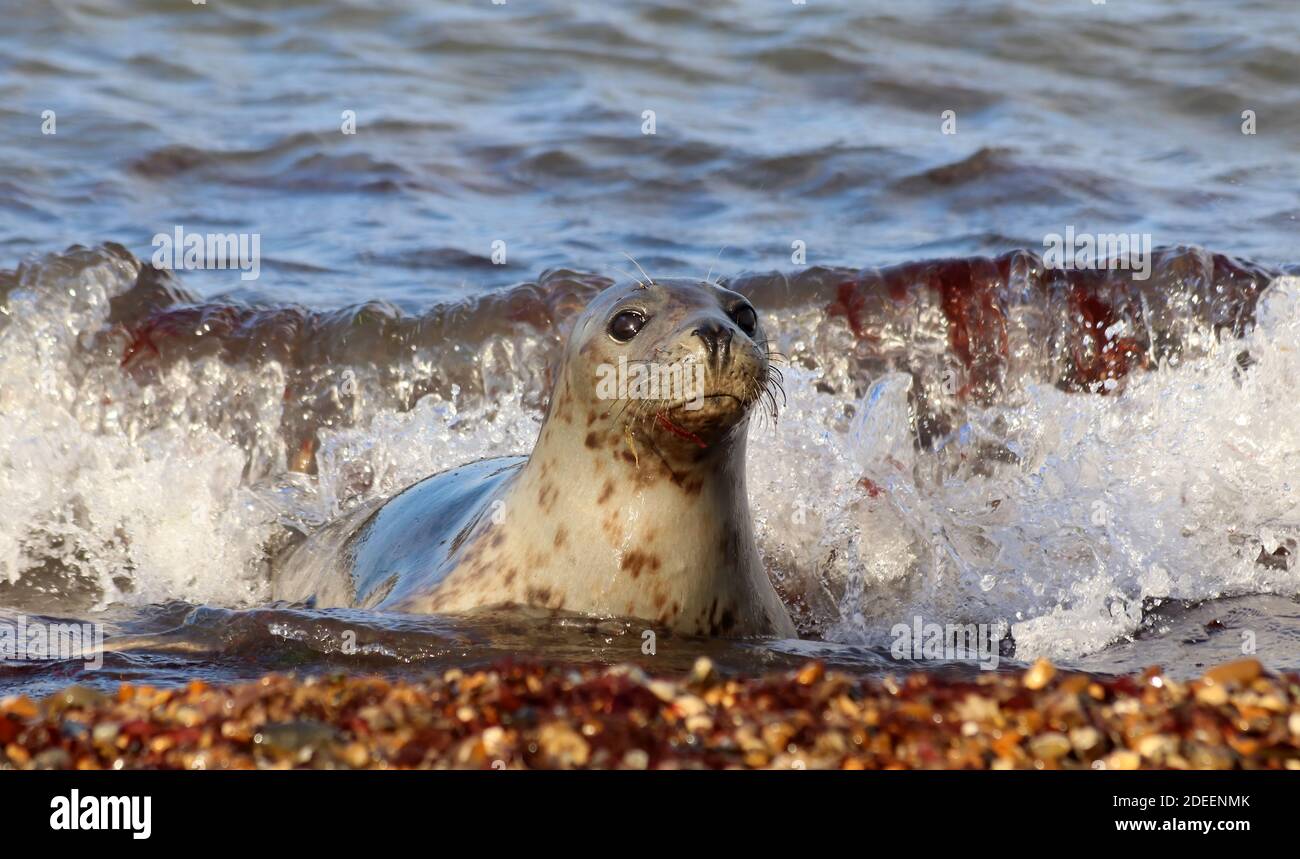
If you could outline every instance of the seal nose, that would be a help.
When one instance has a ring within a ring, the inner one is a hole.
[[[728,362],[730,358],[730,349],[733,333],[730,326],[716,321],[708,321],[700,324],[692,332],[693,336],[698,336],[704,344],[710,363],[719,367]]]

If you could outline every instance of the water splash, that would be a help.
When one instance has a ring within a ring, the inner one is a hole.
[[[873,274],[821,269],[735,281],[769,311],[765,323],[785,355],[788,404],[778,425],[752,430],[749,487],[761,551],[803,629],[834,642],[886,646],[888,628],[917,614],[944,622],[985,622],[1006,626],[1021,656],[1078,657],[1138,631],[1145,612],[1161,601],[1300,591],[1294,560],[1300,521],[1293,483],[1300,443],[1289,408],[1300,369],[1300,286],[1280,277],[1254,308],[1259,277],[1248,278],[1250,306],[1226,300],[1234,271],[1195,251],[1165,259],[1164,305],[1103,282],[1085,296],[1045,288],[1031,258],[1013,255],[995,264],[963,264],[976,288],[950,289],[952,264],[925,264]],[[414,318],[366,305],[325,315],[294,308],[204,307],[115,247],[47,256],[0,278],[0,599],[9,605],[37,603],[67,612],[180,600],[234,608],[266,603],[265,560],[290,527],[308,530],[354,505],[389,494],[430,473],[481,457],[517,453],[532,447],[565,322],[604,280],[562,271],[475,304],[440,307]],[[1118,343],[1140,358],[1125,363],[1103,358]]]
[[[261,547],[276,517],[243,480],[251,460],[258,458],[263,439],[240,437],[240,414],[263,426],[278,412],[282,375],[274,364],[246,374],[215,360],[177,363],[156,384],[142,387],[101,358],[96,336],[108,325],[111,300],[136,280],[136,263],[111,251],[79,251],[24,268],[4,297],[4,326],[0,331],[0,522],[0,579],[25,598],[67,609],[88,603],[98,608],[113,602],[150,603],[178,597],[229,603],[256,601],[266,594]]]
[[[888,628],[917,614],[942,622],[982,622],[1009,627],[1020,657],[1078,658],[1138,630],[1145,610],[1166,600],[1199,601],[1234,595],[1300,593],[1300,573],[1294,561],[1300,530],[1300,499],[1294,478],[1300,463],[1300,428],[1289,418],[1300,362],[1300,278],[1280,278],[1264,298],[1256,325],[1242,338],[1206,339],[1200,356],[1131,377],[1119,396],[1079,395],[1042,382],[1027,385],[1006,403],[970,409],[966,420],[928,450],[918,448],[913,376],[892,372],[878,379],[858,404],[848,431],[849,403],[818,390],[821,373],[805,371],[790,378],[793,401],[779,434],[750,461],[761,540],[770,563],[821,600],[804,620],[820,624],[830,639],[888,645]]]

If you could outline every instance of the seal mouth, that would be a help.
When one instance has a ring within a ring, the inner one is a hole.
[[[662,441],[702,448],[710,447],[744,422],[756,405],[763,403],[759,418],[775,422],[778,409],[778,397],[785,398],[779,371],[764,366],[759,373],[716,380],[712,390],[689,397],[680,396],[657,399],[628,399],[618,414],[627,432],[633,432],[639,426],[657,433]]]
[[[729,429],[742,421],[755,401],[754,397],[748,399],[733,393],[715,392],[695,398],[682,399],[661,403],[647,411],[654,426],[696,447],[706,448],[718,433]]]
[[[730,415],[743,415],[760,402],[769,403],[773,419],[778,411],[776,390],[783,398],[784,392],[779,379],[768,373],[763,380],[740,392],[722,391],[718,390],[695,397],[661,401],[648,410],[652,414],[672,414],[675,418],[689,420],[693,417],[703,419],[708,422]]]
[[[714,393],[704,395],[698,398],[694,398],[672,402],[664,411],[684,410],[689,411],[695,411],[687,407],[696,402],[705,402],[719,400],[731,400],[742,407],[748,407],[754,400],[747,401],[736,395],[729,393]]]
[[[705,418],[718,417],[727,414],[746,412],[755,402],[756,398],[747,398],[731,393],[718,392],[687,399],[683,399],[664,402],[660,407],[651,410],[654,414],[672,415],[678,418],[688,419],[694,416]]]

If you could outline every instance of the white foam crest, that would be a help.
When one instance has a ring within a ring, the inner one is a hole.
[[[216,361],[193,367],[181,361],[157,384],[139,388],[112,362],[97,354],[91,336],[105,327],[109,298],[135,279],[135,268],[119,259],[103,255],[79,269],[62,259],[28,269],[23,283],[7,297],[8,323],[0,332],[0,579],[12,584],[29,575],[40,578],[34,588],[56,598],[71,576],[96,583],[102,591],[99,607],[114,601],[141,604],[176,598],[230,604],[254,602],[265,598],[262,544],[276,526],[274,515],[241,480],[249,457],[244,447],[204,424],[203,416],[217,414],[232,388],[266,412],[261,424],[277,427],[282,380],[276,385],[276,368],[264,368],[260,375],[236,374]]]
[[[1300,424],[1294,420],[1295,388],[1300,379],[1300,278],[1282,278],[1264,295],[1256,328],[1244,338],[1210,345],[1208,354],[1184,365],[1133,374],[1123,390],[1107,396],[1067,393],[1048,385],[1029,386],[1008,404],[976,411],[935,453],[913,453],[908,410],[909,376],[890,373],[874,383],[847,432],[842,401],[816,390],[817,372],[786,371],[791,404],[774,439],[751,444],[751,491],[763,550],[791,591],[811,592],[834,610],[822,627],[830,639],[887,643],[889,627],[921,613],[929,622],[1008,622],[1020,657],[1043,655],[1065,660],[1094,651],[1138,628],[1144,601],[1208,599],[1240,593],[1300,593],[1300,573],[1294,560],[1300,531],[1300,504],[1295,477],[1300,466]],[[991,447],[1011,450],[1017,461],[1001,463],[986,454]],[[1285,563],[1257,563],[1280,546],[1289,550]],[[1244,371],[1237,358],[1245,349],[1254,363]],[[799,500],[809,502],[799,525]]]

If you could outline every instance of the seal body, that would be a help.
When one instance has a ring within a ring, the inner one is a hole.
[[[424,613],[457,613],[494,605],[520,604],[593,614],[644,618],[686,634],[794,636],[794,626],[761,565],[748,507],[744,462],[750,412],[771,400],[774,378],[757,315],[744,297],[710,283],[674,280],[613,286],[596,297],[574,325],[538,441],[529,456],[486,460],[427,478],[387,500],[360,509],[323,528],[277,563],[273,589],[280,600],[314,599],[318,606],[354,606]]]

